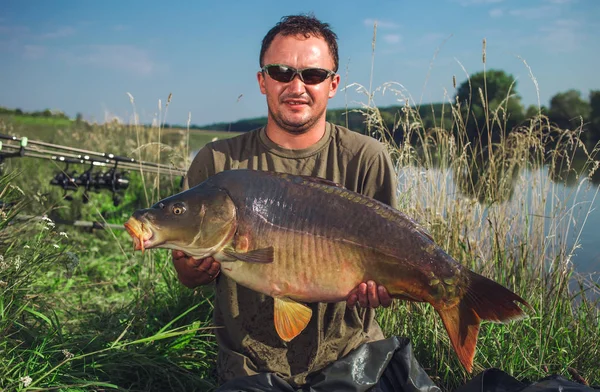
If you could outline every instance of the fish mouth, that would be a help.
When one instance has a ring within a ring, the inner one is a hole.
[[[154,234],[149,224],[145,224],[141,221],[131,216],[128,221],[124,223],[124,227],[132,238],[133,239],[134,251],[139,250],[143,253],[145,249],[149,249],[154,246],[153,242]]]

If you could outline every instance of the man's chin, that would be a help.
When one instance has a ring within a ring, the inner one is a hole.
[[[305,133],[309,131],[314,122],[308,121],[302,121],[298,120],[294,121],[279,119],[278,123],[279,127],[288,132],[295,135],[300,135]]]

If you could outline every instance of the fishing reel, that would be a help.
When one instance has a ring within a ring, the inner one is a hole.
[[[117,171],[118,162],[111,168],[104,172],[94,172],[95,166],[99,163],[95,161],[90,162],[90,167],[85,171],[78,175],[76,171],[68,172],[69,164],[74,163],[87,163],[84,161],[65,160],[66,165],[65,169],[55,175],[55,176],[50,182],[51,185],[60,186],[64,191],[63,198],[68,201],[72,201],[73,197],[67,193],[70,191],[75,192],[83,189],[82,200],[85,205],[90,201],[90,192],[100,193],[103,190],[109,190],[112,194],[112,200],[115,207],[121,203],[122,199],[120,194],[129,187],[129,179],[126,171]]]
[[[66,166],[64,170],[58,172],[50,182],[51,185],[60,186],[64,190],[63,195],[63,199],[68,201],[72,201],[73,197],[67,193],[70,191],[74,192],[78,190],[78,186],[76,182],[77,175],[76,171],[71,171],[69,174],[69,164],[72,162],[66,162]]]

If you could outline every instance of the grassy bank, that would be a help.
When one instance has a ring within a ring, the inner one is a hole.
[[[210,290],[187,290],[177,282],[166,250],[132,254],[130,238],[122,231],[82,231],[47,220],[27,223],[14,217],[18,211],[40,214],[58,210],[64,217],[121,222],[136,208],[144,207],[177,190],[178,181],[150,174],[133,176],[126,200],[117,209],[104,194],[95,195],[88,204],[61,201],[62,193],[48,185],[48,179],[59,167],[21,158],[6,163],[0,184],[0,200],[17,204],[0,212],[0,388],[8,391],[45,389],[78,390],[144,390],[169,391],[210,390],[214,385],[214,366],[217,349],[211,329],[212,294]],[[401,147],[393,144],[374,107],[363,108],[373,136],[386,141],[399,166],[401,208],[425,226],[442,247],[463,264],[499,282],[523,296],[535,309],[526,319],[505,325],[484,323],[479,339],[474,374],[487,367],[498,367],[520,379],[535,380],[554,372],[569,377],[572,368],[591,384],[600,384],[599,356],[600,326],[597,304],[586,295],[589,285],[572,286],[577,277],[570,262],[574,249],[566,240],[568,232],[582,228],[564,199],[555,197],[560,176],[572,170],[574,153],[586,155],[585,163],[578,168],[580,185],[585,187],[596,166],[595,150],[585,151],[578,142],[580,132],[556,129],[543,117],[533,118],[512,132],[504,132],[492,143],[473,143],[465,138],[461,108],[451,103],[454,124],[448,129],[424,129],[417,113],[407,109],[396,125],[403,129],[405,142]],[[99,151],[107,151],[152,161],[171,162],[182,168],[189,164],[190,153],[203,143],[192,143],[194,132],[112,124],[92,128],[45,128],[45,133],[26,134],[26,128],[5,123],[3,132]],[[411,337],[417,357],[434,381],[447,391],[470,379],[457,361],[439,318],[428,305],[401,302],[378,314],[385,333]],[[488,121],[502,123],[502,110],[490,113]],[[535,169],[546,166],[553,180]],[[203,141],[224,135],[208,133]]]

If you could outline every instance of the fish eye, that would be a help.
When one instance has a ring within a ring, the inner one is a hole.
[[[172,208],[172,210],[173,214],[178,215],[180,215],[184,213],[185,211],[185,207],[179,204],[175,204]]]

